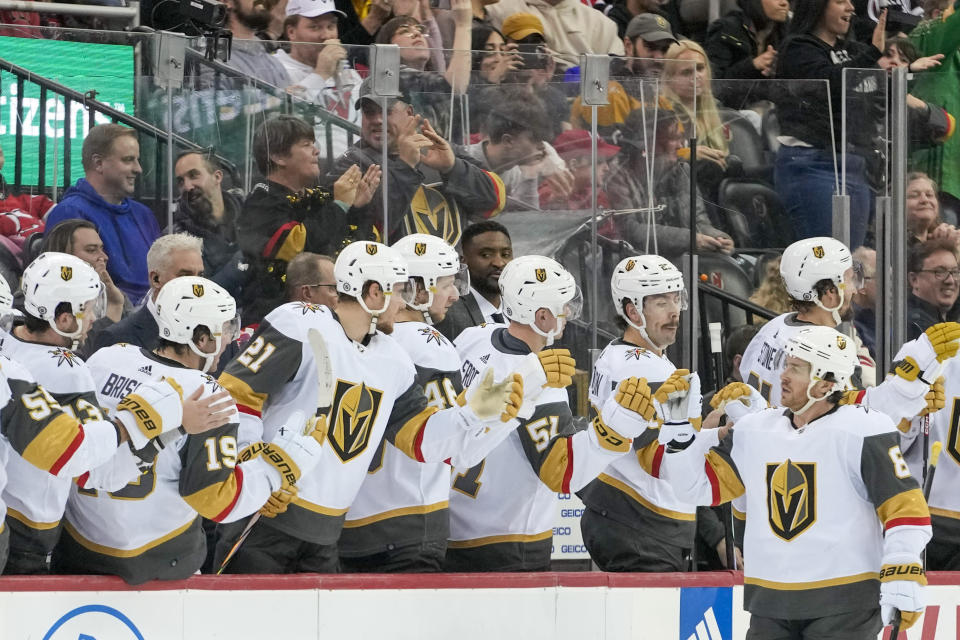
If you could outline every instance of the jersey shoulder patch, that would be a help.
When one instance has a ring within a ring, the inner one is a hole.
[[[284,335],[300,342],[304,342],[308,329],[313,328],[323,331],[331,330],[331,324],[337,324],[337,329],[341,330],[327,307],[303,302],[291,302],[279,306],[272,311],[264,318],[265,322]]]
[[[84,363],[82,359],[70,350],[63,347],[51,347],[48,351],[48,356],[54,360],[57,367],[67,367],[72,368],[82,366]]]

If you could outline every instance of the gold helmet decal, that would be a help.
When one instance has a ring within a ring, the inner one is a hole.
[[[823,258],[825,254],[824,248],[821,246],[815,246],[812,250],[814,256],[819,259]]]
[[[377,245],[372,243],[368,243],[366,246],[366,252],[370,255],[376,255],[378,251],[378,247]]]
[[[788,459],[782,463],[770,463],[766,464],[768,520],[773,533],[785,541],[790,541],[808,529],[816,520],[816,494],[815,463],[797,463]]]
[[[202,297],[204,294],[204,286],[201,284],[193,284],[192,287],[193,294],[197,297]]]
[[[367,386],[363,383],[354,383],[338,379],[334,395],[328,432],[329,440],[334,450],[342,461],[346,462],[362,453],[368,446],[379,409],[383,392]]]
[[[535,276],[537,280],[542,283],[547,279],[547,274],[546,270],[538,267],[535,271]]]
[[[846,350],[847,343],[846,338],[843,336],[837,336],[837,343],[838,347],[842,350]]]
[[[636,263],[633,259],[627,261],[625,265],[625,271],[630,271],[635,267]]]
[[[61,278],[65,281],[71,280],[72,276],[72,267],[68,266],[61,266],[60,275],[61,273]]]
[[[417,242],[414,246],[414,251],[415,255],[420,256],[425,255],[427,248],[426,243]]]

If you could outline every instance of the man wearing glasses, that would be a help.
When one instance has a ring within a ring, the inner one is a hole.
[[[960,269],[958,263],[956,246],[941,239],[934,239],[917,245],[911,250],[908,261],[908,278],[911,290],[908,302],[908,339],[916,338],[932,325],[949,320],[956,320],[959,315],[955,307],[960,289]]]
[[[285,285],[286,302],[303,302],[313,304],[324,305],[334,312],[337,308],[338,298],[334,276],[334,260],[328,256],[304,251],[292,259],[287,266]]]

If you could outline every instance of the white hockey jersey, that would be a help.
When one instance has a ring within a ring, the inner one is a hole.
[[[594,478],[611,462],[629,452],[629,441],[616,450],[602,444],[593,428],[575,432],[566,389],[547,388],[538,397],[533,415],[524,421],[479,464],[469,469],[455,468],[450,499],[450,549],[471,549],[504,542],[517,543],[545,543],[549,551],[557,494],[574,492]],[[474,384],[485,367],[493,365],[498,372],[517,370],[530,351],[527,345],[513,336],[501,324],[467,328],[454,341],[462,362],[461,371],[464,388]]]
[[[657,430],[649,430],[633,441],[633,455],[621,457],[612,462],[608,468],[578,494],[586,505],[620,522],[668,543],[692,548],[696,530],[696,506],[677,497],[669,483],[652,475],[664,454],[664,447],[657,442]],[[601,353],[594,367],[589,394],[592,410],[598,413],[620,382],[630,377],[645,378],[654,392],[677,368],[665,355],[659,356],[653,352],[618,338],[608,344]],[[701,398],[696,398],[689,403],[691,418],[700,418]]]
[[[785,313],[767,322],[753,338],[743,353],[740,365],[740,375],[742,380],[759,391],[764,398],[774,407],[780,406],[781,398],[781,389],[780,376],[785,366],[787,341],[803,329],[814,326],[810,323],[798,320],[796,313]]]
[[[449,529],[447,508],[450,490],[450,466],[445,463],[422,463],[412,459],[384,439],[374,457],[361,487],[348,511],[338,546],[340,556],[363,555],[383,552],[389,544],[397,547],[429,540],[446,541]],[[395,323],[391,336],[409,356],[415,365],[417,382],[425,392],[428,405],[442,410],[453,405],[462,388],[460,380],[460,359],[454,346],[432,326],[422,322]]]
[[[118,431],[113,423],[104,419],[96,398],[92,379],[85,363],[69,349],[23,341],[11,333],[0,332],[0,354],[17,362],[30,372],[42,389],[11,386],[15,398],[27,409],[32,421],[46,420],[62,411],[70,417],[70,433],[74,433],[74,442],[50,443],[51,451],[58,450],[63,458],[39,464],[27,455],[9,455],[7,462],[8,482],[3,494],[8,516],[22,526],[24,533],[51,551],[59,536],[60,524],[73,478],[107,461],[118,449]],[[82,424],[78,432],[74,426],[77,419]],[[66,425],[68,417],[58,417]],[[8,409],[13,410],[14,403],[9,403]]]
[[[197,435],[182,435],[160,451],[142,473],[121,489],[111,492],[73,488],[66,512],[66,531],[78,544],[94,554],[91,558],[101,572],[116,573],[132,584],[151,579],[187,577],[199,569],[205,547],[200,529],[195,525],[199,514],[216,522],[230,522],[251,514],[265,503],[271,492],[281,488],[280,472],[258,457],[237,465],[237,429],[239,418],[236,408],[225,426]],[[98,350],[90,357],[88,365],[94,380],[100,405],[111,412],[127,393],[148,379],[159,376],[175,381],[186,397],[202,386],[202,398],[219,393],[223,388],[210,376],[131,344],[118,344]],[[172,571],[166,561],[178,557],[179,562]],[[128,454],[119,451],[111,462],[123,464],[119,458]],[[186,561],[192,551],[193,562]]]
[[[879,595],[879,571],[885,547],[920,554],[930,536],[930,518],[925,501],[900,452],[897,431],[887,415],[858,406],[842,406],[800,428],[795,428],[788,411],[772,408],[741,418],[724,441],[703,453],[706,446],[717,439],[717,430],[701,432],[697,439],[705,438],[683,452],[665,455],[660,472],[681,494],[702,504],[718,505],[745,493],[747,518],[744,545],[744,601],[746,610],[762,616],[789,619],[812,618],[877,607]]]

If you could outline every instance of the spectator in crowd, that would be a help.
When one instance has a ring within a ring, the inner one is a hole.
[[[560,69],[578,65],[580,54],[603,54],[624,55],[623,44],[617,33],[617,25],[606,16],[577,0],[501,0],[487,8],[491,23],[499,28],[509,37],[506,29],[502,26],[507,18],[516,14],[527,13],[537,16],[543,24],[546,43]]]
[[[359,113],[353,106],[354,100],[353,96],[362,81],[359,74],[353,69],[346,65],[347,51],[340,43],[338,28],[344,13],[337,8],[334,0],[288,0],[286,9],[287,17],[284,23],[284,38],[289,44],[289,53],[281,49],[274,54],[281,61],[293,85],[287,91],[323,106],[326,111],[342,119],[360,125]],[[347,134],[344,128],[335,125],[332,129],[332,159],[345,151],[347,146]],[[321,151],[325,150],[326,145],[321,145]],[[322,125],[319,130],[326,131]]]
[[[572,129],[561,134],[554,142],[554,148],[564,161],[572,179],[572,183],[568,184],[559,179],[549,180],[542,183],[539,190],[540,204],[543,209],[556,209],[589,210],[592,205],[592,193],[593,173],[591,161],[592,149],[590,132],[579,129]],[[610,209],[609,197],[604,189],[609,163],[620,151],[620,147],[614,146],[599,138],[597,142],[597,209]],[[597,229],[600,234],[610,238],[616,238],[616,228],[611,217]]]
[[[842,139],[842,115],[850,105],[843,105],[843,70],[877,68],[876,64],[885,48],[885,12],[874,30],[872,43],[865,44],[846,39],[854,9],[848,0],[812,0],[797,4],[788,35],[776,57],[776,76],[783,80],[828,80],[827,89],[820,83],[795,83],[794,90],[778,92],[776,103],[782,137],[775,163],[775,186],[793,224],[795,238],[831,235],[833,203],[836,181],[834,153],[846,153],[846,191],[850,198],[850,245],[854,249],[864,244],[871,208],[871,190],[867,178],[866,154],[872,153],[877,96],[866,93],[859,95],[857,104],[864,124],[849,131],[848,140],[855,150],[836,149],[834,145]]]
[[[506,209],[540,209],[538,186],[541,173],[567,172],[562,165],[557,167],[553,160],[558,158],[545,142],[550,136],[546,113],[540,101],[522,88],[495,89],[496,98],[482,130],[485,139],[461,149],[464,155],[471,158],[482,169],[498,173],[504,184],[508,201]]]
[[[659,16],[677,25],[681,24],[677,3],[666,0],[615,0],[604,13],[617,24],[618,36],[623,39],[628,37],[629,23],[638,16],[645,15]]]
[[[79,218],[95,223],[104,244],[104,250],[109,258],[107,269],[114,283],[135,303],[140,301],[149,289],[146,266],[143,257],[160,232],[156,218],[150,209],[131,198],[136,188],[136,181],[142,171],[139,161],[139,144],[134,130],[115,124],[103,124],[92,127],[84,140],[81,153],[85,177],[68,189],[60,203],[49,212],[46,221],[47,229],[51,229],[64,220]]]
[[[266,176],[266,182],[257,185],[244,202],[238,222],[241,231],[239,243],[252,272],[252,281],[245,291],[241,315],[246,323],[255,323],[283,301],[285,268],[288,262],[301,251],[330,254],[338,253],[345,243],[369,237],[370,227],[361,227],[358,213],[368,204],[380,177],[379,166],[369,162],[364,173],[353,163],[346,164],[332,186],[332,193],[318,186],[320,172],[313,128],[297,117],[284,115],[265,121],[254,134],[253,153],[259,171]]]
[[[951,0],[927,0],[924,5],[926,19],[910,32],[909,38],[919,56],[946,55],[936,73],[917,74],[910,92],[924,102],[935,104],[954,116],[960,115],[960,12],[955,11],[955,2]],[[953,135],[940,146],[929,146],[915,149],[911,155],[911,166],[925,171],[939,182],[941,189],[956,198],[960,198],[960,136]]]
[[[412,99],[406,93],[388,101],[386,119],[382,115],[380,102],[369,95],[369,81],[364,81],[356,107],[362,110],[361,138],[341,156],[325,180],[328,184],[341,178],[351,165],[357,165],[364,170],[382,161],[382,144],[387,143],[389,180],[389,238],[391,242],[408,233],[427,233],[443,238],[452,246],[458,243],[465,222],[496,216],[505,205],[505,188],[499,176],[475,166],[470,160],[456,154],[450,144],[435,131],[428,120],[415,114],[411,105]],[[377,189],[366,206],[355,205],[364,224],[382,226],[383,202],[382,189]]]
[[[146,261],[151,285],[146,302],[136,311],[117,323],[89,336],[79,354],[85,358],[100,348],[123,342],[138,345],[150,351],[157,346],[159,339],[158,327],[156,319],[156,298],[163,285],[174,278],[182,276],[203,276],[202,241],[198,238],[185,233],[176,233],[162,236],[153,243],[146,255]]]
[[[499,286],[499,277],[505,265],[513,259],[512,243],[508,230],[497,221],[487,220],[470,225],[464,232],[461,247],[462,261],[467,265],[471,284],[470,292],[462,297],[449,308],[443,321],[436,324],[436,328],[448,339],[455,340],[464,329],[484,323],[504,323]]]
[[[174,169],[179,195],[171,232],[184,232],[203,240],[203,257],[205,277],[221,285],[235,298],[239,297],[245,284],[249,281],[249,268],[239,247],[237,222],[241,206],[241,200],[222,187],[223,173],[210,151],[189,151],[180,155],[175,164]]]
[[[625,56],[612,58],[610,65],[610,81],[608,85],[608,105],[598,107],[598,131],[608,137],[625,119],[629,113],[645,104],[653,105],[660,94],[659,78],[663,69],[662,59],[671,46],[677,43],[671,24],[664,17],[651,13],[641,13],[633,18],[627,26],[624,39]],[[591,117],[591,107],[582,105],[581,98],[577,96],[571,108],[571,123],[574,128],[590,129]],[[666,106],[665,100],[661,106]]]
[[[911,291],[907,303],[908,322],[907,327],[907,340],[918,338],[928,327],[941,322],[958,320],[953,308],[960,292],[960,270],[956,244],[939,239],[933,239],[917,245],[910,250],[908,260],[908,279]]]
[[[922,243],[932,239],[941,239],[952,243],[960,248],[960,230],[941,220],[937,186],[927,174],[920,172],[911,172],[907,177],[906,207],[907,223],[910,244]]]
[[[674,113],[660,108],[655,118],[648,111],[636,110],[627,117],[620,142],[621,151],[609,173],[605,187],[612,206],[615,210],[658,208],[654,212],[642,211],[620,218],[619,235],[639,250],[652,252],[656,245],[658,254],[678,264],[681,255],[689,249],[691,223],[696,224],[696,251],[731,253],[734,247],[733,238],[711,225],[701,197],[696,199],[696,211],[690,211],[690,168],[679,160],[678,153],[682,146],[681,127]],[[647,183],[648,167],[651,163],[653,184]],[[655,146],[649,150],[645,146],[647,140],[655,140]],[[647,228],[652,221],[652,229]]]
[[[303,302],[309,304],[323,305],[335,311],[337,307],[338,297],[334,272],[334,260],[329,256],[306,252],[302,252],[292,259],[287,266],[285,285],[285,301],[290,302]]]
[[[94,223],[83,219],[69,219],[58,224],[47,233],[44,239],[43,251],[65,253],[79,258],[94,268],[104,285],[106,295],[107,305],[104,317],[97,320],[91,328],[91,336],[101,328],[120,321],[125,316],[132,312],[133,307],[129,300],[112,280],[106,267],[109,258],[104,250],[103,242]],[[22,297],[22,291],[18,290],[14,297]]]
[[[517,44],[507,42],[501,31],[491,25],[482,23],[473,25],[471,33],[472,69],[473,74],[470,86],[470,95],[473,96],[474,85],[498,85],[506,79],[509,75],[522,67],[522,60],[517,53]]]
[[[710,202],[717,202],[717,187],[726,175],[728,151],[728,132],[721,122],[711,87],[712,79],[706,53],[700,45],[690,40],[681,40],[666,52],[663,76],[664,85],[663,94],[672,104],[686,131],[695,131],[698,140],[697,153],[697,169],[698,183]]]
[[[792,311],[792,300],[784,285],[780,272],[780,257],[768,260],[763,266],[764,270],[764,276],[759,286],[749,298],[750,301],[772,311],[778,315]],[[757,324],[763,324],[766,320],[753,315],[753,322]]]
[[[713,76],[718,79],[759,79],[773,75],[777,49],[785,37],[791,4],[786,0],[738,0],[737,7],[710,25],[705,46],[706,56],[711,66]]]
[[[280,61],[274,56],[270,55],[264,42],[258,38],[257,32],[266,30],[269,26],[272,18],[271,12],[264,0],[224,0],[227,7],[227,21],[226,26],[233,34],[230,58],[228,64],[244,74],[282,89],[288,87],[291,83],[286,71]]]
[[[852,256],[854,260],[855,269],[862,271],[863,287],[855,293],[853,298],[854,318],[853,322],[860,339],[874,360],[876,356],[876,322],[875,307],[877,298],[876,279],[876,250],[866,247],[861,247],[853,252]]]

